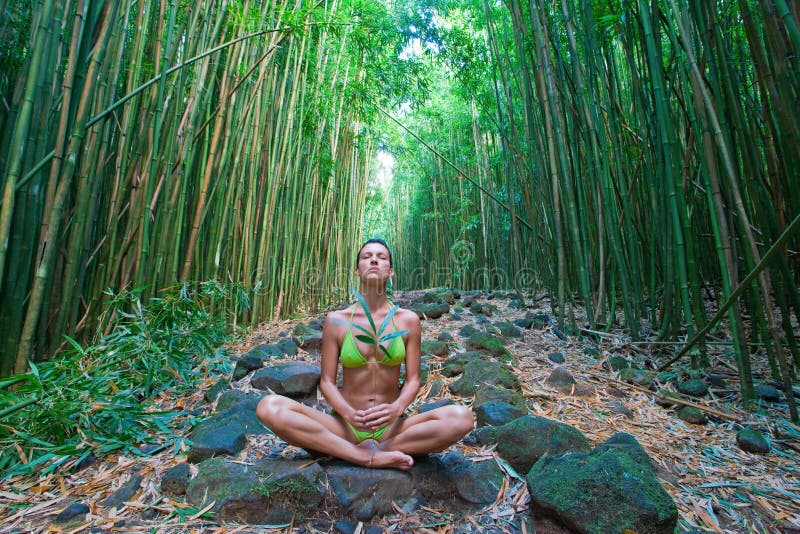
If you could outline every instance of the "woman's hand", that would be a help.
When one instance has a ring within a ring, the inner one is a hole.
[[[357,410],[354,415],[352,425],[357,428],[374,431],[391,423],[402,415],[403,409],[399,406],[393,403],[390,404],[384,403],[372,407],[366,410]]]

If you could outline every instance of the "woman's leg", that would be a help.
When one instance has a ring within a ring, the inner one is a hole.
[[[468,407],[461,405],[449,405],[403,419],[387,431],[380,443],[380,449],[385,450],[401,451],[410,455],[416,455],[442,451],[452,444],[459,440],[474,428],[474,418],[472,412]]]
[[[414,462],[409,456],[399,451],[375,450],[369,446],[360,446],[350,441],[351,432],[341,419],[318,411],[286,397],[275,395],[268,395],[259,402],[256,411],[259,420],[287,443],[300,447],[317,451],[367,467],[391,467],[408,470]]]

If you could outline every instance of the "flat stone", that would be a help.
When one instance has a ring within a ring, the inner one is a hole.
[[[552,517],[575,532],[598,534],[629,531],[645,534],[672,534],[677,524],[678,511],[674,502],[658,481],[648,455],[632,436],[619,432],[590,452],[576,451],[561,455],[546,455],[537,461],[526,477],[531,498],[531,508],[534,514]]]
[[[320,380],[320,370],[317,366],[301,362],[289,362],[274,365],[256,372],[251,379],[251,385],[256,388],[264,390],[270,389],[277,394],[292,397],[305,397],[315,392]]]
[[[759,432],[753,429],[745,428],[738,432],[736,437],[738,446],[743,450],[749,452],[763,454],[768,453],[770,449],[769,441]]]

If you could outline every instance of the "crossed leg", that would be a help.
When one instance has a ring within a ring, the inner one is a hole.
[[[379,444],[380,449],[387,451],[391,450],[400,451],[409,455],[418,455],[435,452],[440,452],[463,437],[474,428],[474,418],[472,412],[468,407],[461,405],[449,405],[401,419],[394,425],[387,430]]]
[[[278,395],[269,395],[261,399],[256,409],[257,418],[287,443],[300,447],[313,450],[343,459],[359,465],[370,467],[388,467],[408,470],[413,464],[413,459],[408,455],[400,451],[374,447],[374,443],[357,444],[350,440],[355,438],[342,419],[323,413],[286,397]]]

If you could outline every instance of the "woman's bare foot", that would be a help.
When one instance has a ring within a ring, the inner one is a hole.
[[[414,462],[411,457],[399,451],[385,451],[381,450],[379,442],[373,439],[367,439],[357,444],[358,447],[369,452],[369,458],[366,463],[361,464],[366,467],[377,468],[395,468],[403,470],[407,470],[411,468]]]
[[[377,468],[394,468],[404,470],[410,470],[414,462],[413,458],[399,451],[380,451],[375,452],[370,462],[372,467]]]

